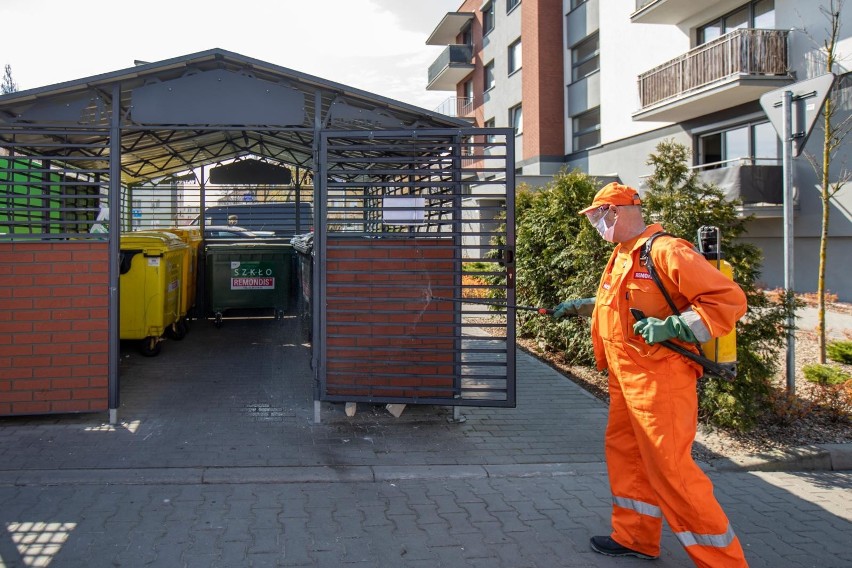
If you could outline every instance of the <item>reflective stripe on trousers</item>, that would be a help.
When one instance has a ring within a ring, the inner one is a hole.
[[[613,496],[613,504],[619,507],[632,510],[640,514],[657,518],[661,518],[662,514],[661,509],[657,506],[641,501],[623,497]],[[692,533],[684,533],[688,535]]]
[[[724,548],[730,545],[733,541],[735,537],[734,532],[729,524],[725,533],[717,534],[701,534],[688,531],[676,532],[675,535],[682,545],[685,547],[697,545],[720,548]]]

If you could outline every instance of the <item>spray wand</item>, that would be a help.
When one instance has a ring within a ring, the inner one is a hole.
[[[476,299],[463,299],[431,296],[430,299],[460,303],[469,303],[492,306],[507,308],[512,308],[518,310],[534,311],[543,315],[552,315],[555,310],[548,308],[531,306],[513,305],[496,301],[492,301]]]

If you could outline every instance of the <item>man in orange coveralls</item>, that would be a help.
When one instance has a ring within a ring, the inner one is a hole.
[[[650,236],[663,230],[659,223],[647,226],[642,218],[640,197],[635,189],[613,182],[600,190],[589,207],[581,211],[608,241],[618,243],[601,278],[596,298],[565,301],[555,308],[554,317],[592,314],[591,328],[597,369],[608,369],[610,402],[605,444],[608,472],[613,499],[611,535],[591,537],[591,549],[602,554],[653,559],[659,556],[663,516],[697,566],[734,568],[747,565],[741,545],[713,493],[712,483],[691,458],[691,448],[697,428],[697,400],[696,383],[702,372],[700,365],[657,343],[668,339],[697,352],[694,341],[703,342],[729,333],[748,308],[743,290],[704,259],[689,242],[669,236],[658,237],[651,248],[653,265],[681,315],[675,315],[639,257],[643,246]],[[635,323],[628,309],[637,308],[649,317]]]

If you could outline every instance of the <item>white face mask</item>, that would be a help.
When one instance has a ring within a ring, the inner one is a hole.
[[[594,224],[595,229],[599,232],[603,239],[609,242],[613,242],[614,230],[615,223],[609,225],[606,221],[607,214],[606,214]]]

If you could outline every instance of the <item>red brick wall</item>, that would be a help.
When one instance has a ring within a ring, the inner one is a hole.
[[[44,242],[0,243],[0,374],[0,416],[102,411],[108,409],[108,244],[101,242]]]
[[[563,43],[562,39],[563,19],[562,3],[539,0],[533,2],[522,2],[523,74],[523,85],[522,89],[524,122],[523,159],[547,156],[565,156],[564,136],[564,95],[566,87],[563,75]]]
[[[327,270],[327,391],[329,395],[409,398],[412,402],[422,397],[452,397],[454,377],[454,307],[451,302],[433,300],[432,295],[447,295],[429,291],[453,286],[453,242],[448,239],[329,239],[326,264]]]
[[[472,80],[474,98],[473,115],[467,115],[473,117],[475,126],[481,127],[485,121],[484,110],[484,62],[482,56],[483,42],[482,13],[479,9],[482,5],[481,0],[467,0],[455,11],[462,12],[474,12],[474,18],[471,24],[471,36],[473,40],[473,58],[471,62],[476,66],[471,74],[457,85],[456,93],[457,97],[464,97],[464,82]],[[457,43],[462,44],[461,33],[456,39]]]

